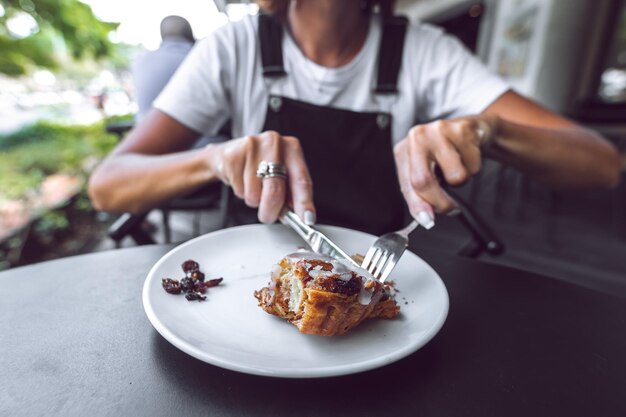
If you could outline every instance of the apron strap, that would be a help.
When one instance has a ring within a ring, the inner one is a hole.
[[[265,14],[259,14],[259,32],[260,44],[263,72],[264,77],[281,77],[286,75],[283,63],[283,55],[282,46],[283,28],[281,23],[276,17]]]
[[[379,49],[377,83],[374,91],[379,94],[394,94],[398,92],[397,83],[400,68],[402,63],[403,49],[408,19],[403,16],[388,17],[383,23],[383,27],[381,41]],[[263,73],[264,77],[281,77],[286,75],[284,68],[282,47],[283,27],[281,22],[276,17],[265,14],[259,14],[259,34]]]
[[[396,94],[398,91],[397,84],[399,72],[402,63],[403,49],[408,20],[405,16],[395,16],[386,19],[383,23],[383,27],[378,59],[378,65],[377,84],[374,90],[376,94]]]

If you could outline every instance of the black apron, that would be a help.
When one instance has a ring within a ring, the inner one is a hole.
[[[399,188],[393,155],[391,131],[392,115],[387,113],[357,112],[341,109],[319,106],[276,95],[270,95],[263,131],[273,130],[282,135],[297,137],[300,141],[314,185],[314,201],[317,211],[317,222],[342,226],[377,234],[399,229],[405,220],[406,207]],[[377,83],[373,94],[397,94],[397,81],[402,58],[403,45],[407,22],[402,16],[385,20],[379,49]],[[284,70],[282,52],[283,26],[276,18],[262,14],[259,18],[259,33],[264,77],[280,77],[289,76]],[[242,217],[242,202],[237,202],[239,223],[246,223],[256,217],[256,210]]]

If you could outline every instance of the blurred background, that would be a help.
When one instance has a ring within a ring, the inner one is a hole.
[[[112,228],[119,232],[119,215],[94,212],[85,193],[86,178],[99,160],[107,154],[132,124],[138,108],[131,68],[137,57],[160,47],[159,23],[167,15],[178,15],[188,19],[198,40],[222,25],[259,11],[254,2],[222,0],[0,0],[0,270],[43,260],[147,242],[127,231],[110,237]],[[509,81],[517,91],[602,133],[622,151],[626,143],[626,0],[398,0],[397,11],[413,20],[438,24],[458,37],[494,71]],[[547,189],[496,163],[488,163],[483,172],[458,191],[482,215],[508,248],[504,255],[472,254],[481,261],[503,263],[606,291],[626,294],[626,218],[624,184],[611,191],[566,193]],[[181,241],[222,226],[219,203],[210,208],[187,207],[183,210],[154,210],[134,224],[149,241]],[[467,247],[470,236],[455,219],[440,217],[434,231],[416,233],[425,250],[455,254]]]

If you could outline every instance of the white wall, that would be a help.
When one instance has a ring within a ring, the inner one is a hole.
[[[511,44],[506,42],[506,29],[514,16],[521,14],[525,8],[535,12],[533,21],[525,72],[522,76],[505,76],[518,91],[534,98],[548,107],[561,112],[567,111],[581,87],[581,82],[590,68],[588,62],[598,58],[590,56],[590,50],[593,46],[594,38],[593,34],[596,29],[595,20],[602,11],[601,3],[607,3],[607,0],[499,0],[494,2],[495,7],[494,24],[490,35],[491,43],[488,58],[489,67],[501,73],[500,61],[503,48],[511,48]]]
[[[566,112],[577,97],[590,88],[591,73],[598,58],[600,34],[610,0],[485,0],[486,10],[482,22],[478,53],[493,71],[502,72],[502,53],[515,57],[515,48],[523,49],[523,43],[510,42],[505,36],[509,22],[529,9],[534,18],[531,25],[531,33],[528,42],[528,53],[522,74],[502,74],[516,90],[535,99],[548,107],[560,112]],[[463,5],[471,4],[472,0],[400,0],[397,4],[397,11],[416,21],[443,14],[447,10],[457,9]]]

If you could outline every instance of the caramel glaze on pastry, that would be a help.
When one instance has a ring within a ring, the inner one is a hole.
[[[292,323],[303,333],[330,336],[343,334],[360,323],[365,319],[377,317],[391,319],[397,316],[400,310],[390,292],[392,287],[388,284],[382,284],[372,278],[367,271],[354,267],[347,262],[337,260],[319,254],[308,252],[298,252],[286,256],[272,268],[270,285],[254,293],[261,308],[270,314],[286,319]]]

